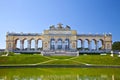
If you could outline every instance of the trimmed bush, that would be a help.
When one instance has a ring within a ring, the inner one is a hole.
[[[13,52],[9,52],[8,56],[14,56],[16,54]]]

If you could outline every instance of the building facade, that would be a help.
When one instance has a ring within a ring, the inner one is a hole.
[[[112,47],[112,35],[110,34],[77,34],[77,31],[75,30],[71,30],[71,27],[67,25],[66,27],[63,27],[62,24],[58,24],[58,25],[56,28],[54,25],[50,26],[51,27],[47,30],[44,30],[42,34],[36,33],[10,33],[8,32],[6,36],[6,50],[16,52],[42,52],[44,56],[44,54],[50,55],[48,54],[59,54],[59,53],[63,54],[61,53],[65,54],[63,53],[69,54],[73,52],[74,55],[76,51],[76,56],[78,52],[77,46],[78,44],[78,41],[80,41],[81,46],[79,50],[81,52],[98,51],[96,52],[101,51],[110,51]],[[42,49],[39,49],[38,46],[39,40],[42,40]],[[34,49],[31,49],[31,41],[34,40],[35,42]],[[91,45],[92,42],[91,41],[93,40],[95,44],[95,48],[93,51],[92,47],[92,43]],[[20,40],[20,47],[18,50],[17,45],[17,41]],[[25,50],[24,46],[25,40],[27,40],[27,47]],[[88,43],[88,47],[86,50],[85,45],[85,41],[89,42]],[[99,41],[101,41],[101,45],[102,45],[100,49],[99,45]]]

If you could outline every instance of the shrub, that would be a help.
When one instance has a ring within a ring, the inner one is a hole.
[[[6,52],[0,52],[0,56],[5,55],[8,53]]]
[[[9,52],[8,56],[14,56],[14,52]]]

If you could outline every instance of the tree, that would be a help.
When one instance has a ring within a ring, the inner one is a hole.
[[[112,50],[119,50],[120,52],[120,41],[115,41],[112,45]]]

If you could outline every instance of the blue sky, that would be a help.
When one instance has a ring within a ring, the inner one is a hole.
[[[120,41],[120,0],[0,0],[0,48],[5,48],[5,42],[6,32],[14,32],[35,33],[43,33],[41,32],[45,29],[48,29],[50,25],[58,25],[56,24],[60,22],[64,25],[63,26],[69,25],[72,29],[77,30],[79,34],[82,33],[86,33],[86,34],[90,32],[93,33],[107,33],[111,32],[113,36],[113,41]]]

